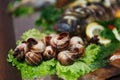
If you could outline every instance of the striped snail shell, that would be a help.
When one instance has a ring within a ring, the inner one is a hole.
[[[77,36],[75,36],[71,38],[70,41],[70,45],[79,44],[84,44],[82,38]]]
[[[50,45],[50,41],[54,36],[55,38],[56,34],[51,34],[47,36],[46,36],[42,39],[43,43],[47,46]]]
[[[13,55],[18,61],[23,61],[25,56],[25,54],[28,50],[27,45],[26,43],[23,43],[19,45],[15,48]]]
[[[78,58],[81,57],[84,52],[85,48],[82,44],[76,44],[70,47],[70,51],[74,53],[78,53]]]
[[[28,42],[30,51],[38,53],[40,53],[44,52],[45,48],[45,43],[44,45],[43,41],[39,40],[38,41],[33,38],[30,38],[26,41]]]
[[[64,49],[66,49],[67,45],[68,47],[69,41],[69,33],[65,32],[64,32],[62,33],[61,33],[52,38],[50,42],[50,45],[60,51]]]
[[[73,53],[67,50],[63,51],[62,51],[58,54],[58,58],[57,56],[59,63],[60,61],[60,64],[65,66],[73,64],[74,62],[78,57],[78,53]]]
[[[70,50],[71,52],[75,52],[79,53],[79,56],[83,54],[84,52],[84,48],[85,50],[84,44],[82,38],[75,36],[71,38],[70,41]]]
[[[56,54],[56,51],[54,50],[53,49],[51,46],[47,46],[45,49],[45,51],[43,53],[43,58],[46,60],[51,60],[49,59],[55,58]]]
[[[42,59],[42,55],[39,53],[31,52],[27,52],[25,55],[25,60],[28,64],[33,65],[37,65],[41,63]]]

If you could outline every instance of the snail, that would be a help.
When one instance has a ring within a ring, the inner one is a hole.
[[[25,55],[25,60],[28,64],[33,65],[37,65],[41,63],[42,61],[42,57],[41,53],[37,53],[30,51],[32,52],[27,52]]]
[[[67,45],[68,47],[69,41],[69,33],[65,32],[64,32],[62,33],[61,33],[57,35],[50,40],[50,45],[60,51],[64,49],[66,49]]]
[[[76,52],[80,54],[80,56],[83,52],[84,54],[84,47],[85,49],[84,44],[82,38],[75,36],[71,38],[70,41],[70,45],[69,43],[70,47],[70,51],[72,52]]]
[[[70,51],[74,53],[78,53],[78,57],[79,57],[84,53],[85,47],[83,45],[79,44],[76,44],[70,47]]]
[[[75,36],[71,38],[70,41],[70,45],[79,44],[84,44],[82,38],[77,36]]]
[[[43,53],[43,57],[45,60],[49,60],[50,59],[55,58],[56,54],[56,51],[54,50],[53,49],[51,46],[47,46],[45,49],[45,51]]]
[[[42,39],[43,43],[47,46],[50,45],[50,41],[52,37],[53,38],[57,35],[55,34],[51,34],[47,36],[46,36]]]
[[[38,41],[32,38],[28,39],[27,41],[29,44],[30,51],[40,53],[44,52],[45,48],[45,44],[40,40],[38,40]]]
[[[23,43],[19,45],[15,48],[13,55],[18,61],[23,61],[24,59],[25,54],[28,50],[27,43]]]
[[[75,61],[77,58],[78,60],[78,53],[74,53],[67,50],[63,51],[62,51],[59,53],[57,58],[61,65],[68,66],[68,65],[72,65]]]

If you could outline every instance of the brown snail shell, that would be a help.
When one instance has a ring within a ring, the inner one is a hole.
[[[41,63],[42,59],[42,55],[39,53],[31,52],[27,52],[25,55],[25,60],[28,64],[33,65],[37,65]]]
[[[85,48],[82,44],[74,44],[76,45],[73,45],[70,47],[70,51],[74,53],[78,53],[78,57],[81,57],[84,52]]]
[[[49,59],[55,58],[56,54],[56,51],[54,50],[53,49],[51,46],[47,46],[45,49],[45,51],[43,53],[43,58],[46,60],[51,60]]]
[[[61,51],[58,55],[58,60],[60,63],[60,64],[65,66],[73,64],[76,59],[78,59],[78,53],[73,53],[67,50],[63,51]]]
[[[52,37],[50,36],[46,36],[42,39],[43,43],[45,43],[46,46],[50,45],[50,41]]]
[[[31,48],[31,46],[35,45],[39,42],[37,40],[33,38],[29,38],[26,42],[27,42],[29,48]]]
[[[45,45],[42,41],[38,41],[37,44],[31,46],[30,51],[31,51],[35,52],[40,53],[44,52],[46,46]]]
[[[62,33],[61,33],[52,38],[50,42],[51,46],[58,49],[59,50],[67,49],[65,48],[68,46],[69,42],[69,33],[65,32],[64,32]]]
[[[84,44],[82,38],[77,36],[75,36],[71,38],[70,41],[70,45],[80,44]]]
[[[49,46],[50,44],[50,42],[51,38],[52,38],[56,36],[56,34],[51,34],[47,36],[46,36],[42,39],[43,43],[45,43],[46,46]]]
[[[19,45],[15,48],[13,55],[18,61],[20,61],[24,60],[25,54],[28,50],[27,45],[26,43],[23,43]]]

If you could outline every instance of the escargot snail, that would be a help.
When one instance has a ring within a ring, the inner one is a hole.
[[[82,38],[75,36],[76,37],[72,37],[70,40],[70,51],[72,52],[76,52],[80,54],[84,53],[84,47],[83,43],[84,45]]]
[[[68,46],[69,42],[69,33],[65,32],[61,33],[52,38],[50,42],[51,46],[59,50],[63,50],[64,49]]]
[[[70,41],[70,45],[79,44],[84,44],[82,38],[78,37],[79,36],[75,36],[71,38]]]
[[[20,61],[24,60],[25,53],[28,51],[27,44],[28,43],[23,43],[19,45],[15,48],[13,55],[13,56],[17,58],[18,61]]]
[[[39,53],[31,52],[27,52],[25,55],[25,60],[28,64],[33,65],[38,65],[42,60],[42,55]]]
[[[41,53],[45,50],[45,44],[40,40],[38,40],[38,41],[32,38],[30,38],[30,40],[29,38],[27,42],[29,42],[29,45],[30,51],[34,52]]]
[[[74,63],[74,58],[73,60],[74,56],[71,56],[74,54],[69,52],[71,51],[65,50],[67,51],[62,51],[59,53],[57,59],[58,57],[58,61],[61,62],[59,63],[65,66],[70,65]]]
[[[65,66],[73,64],[75,60],[79,58],[78,54],[79,55],[78,53],[74,53],[67,50],[63,51],[62,51],[58,54],[58,58],[57,56],[59,63],[60,61],[60,64]]]
[[[46,36],[42,39],[43,43],[47,46],[50,45],[50,40],[56,36],[56,34],[52,34],[47,36]]]
[[[45,49],[45,51],[43,53],[43,57],[46,61],[47,60],[54,58],[56,55],[56,51],[54,50],[53,49],[51,46],[47,46]]]
[[[71,45],[70,50],[72,52],[80,54],[78,56],[78,57],[82,55],[84,52],[85,47],[83,45],[79,44],[76,44],[72,46]]]

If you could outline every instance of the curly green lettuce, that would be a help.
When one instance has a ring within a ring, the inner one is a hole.
[[[79,61],[75,62],[73,65],[67,66],[63,66],[58,62],[56,66],[57,75],[62,78],[66,80],[77,80],[77,78],[85,74],[90,72],[91,70],[89,66],[83,62]]]
[[[81,60],[87,64],[93,63],[94,61],[97,57],[96,57],[100,52],[100,46],[94,44],[90,44],[92,45],[89,45],[86,49],[85,53]]]
[[[47,35],[45,33],[41,33],[38,29],[32,28],[34,29],[31,29],[23,33],[21,37],[21,40],[27,40],[29,38],[41,39],[42,38]]]
[[[11,65],[14,66],[19,70],[20,70],[22,78],[24,79],[22,80],[30,79],[28,80],[32,80],[37,77],[38,78],[43,77],[47,75],[55,74],[55,70],[56,60],[52,59],[47,61],[43,61],[40,65],[36,66],[31,66],[29,65],[25,62],[21,62],[17,61],[17,59],[13,57],[13,51],[12,48],[9,52],[7,61],[13,64]]]

